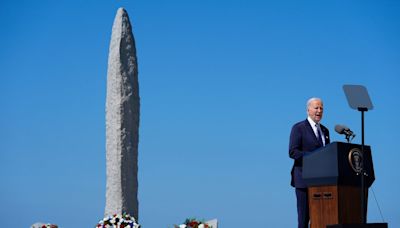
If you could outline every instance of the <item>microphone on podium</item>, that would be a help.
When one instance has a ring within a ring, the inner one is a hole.
[[[347,126],[343,125],[336,125],[335,127],[335,131],[340,134],[344,134],[346,137],[347,142],[350,142],[350,137],[352,137],[351,140],[356,136]]]

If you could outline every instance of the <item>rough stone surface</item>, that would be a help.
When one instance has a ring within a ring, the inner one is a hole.
[[[129,18],[127,12],[121,7],[117,12],[112,29],[112,33],[109,51],[107,81],[106,114],[106,169],[107,175],[105,216],[116,214],[128,213],[138,219],[138,179],[137,175],[138,169],[138,159],[139,121],[140,105],[137,62],[135,43]]]
[[[44,223],[38,222],[34,224],[30,227],[33,228],[41,228],[45,227],[58,228],[58,226],[54,224]]]
[[[213,220],[206,221],[205,223],[209,225],[213,228],[218,228],[218,223],[217,219],[213,219]]]

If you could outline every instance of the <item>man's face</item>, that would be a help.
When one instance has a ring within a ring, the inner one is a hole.
[[[321,101],[317,100],[313,100],[308,107],[307,111],[308,115],[315,123],[319,123],[322,118],[323,114],[323,105]]]

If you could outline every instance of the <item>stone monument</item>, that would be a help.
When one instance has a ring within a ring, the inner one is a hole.
[[[128,213],[138,221],[138,179],[137,175],[138,169],[138,151],[139,129],[140,100],[139,96],[138,73],[135,43],[129,18],[125,9],[119,8],[113,23],[111,39],[109,50],[107,78],[106,113],[106,197],[105,216]]]
[[[213,219],[213,220],[206,221],[206,225],[207,224],[213,228],[218,228],[218,220],[217,219]]]

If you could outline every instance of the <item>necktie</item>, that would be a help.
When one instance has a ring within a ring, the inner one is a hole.
[[[323,145],[322,134],[321,129],[319,125],[317,124],[316,123],[317,133],[317,137],[319,142],[323,147],[324,143]]]

